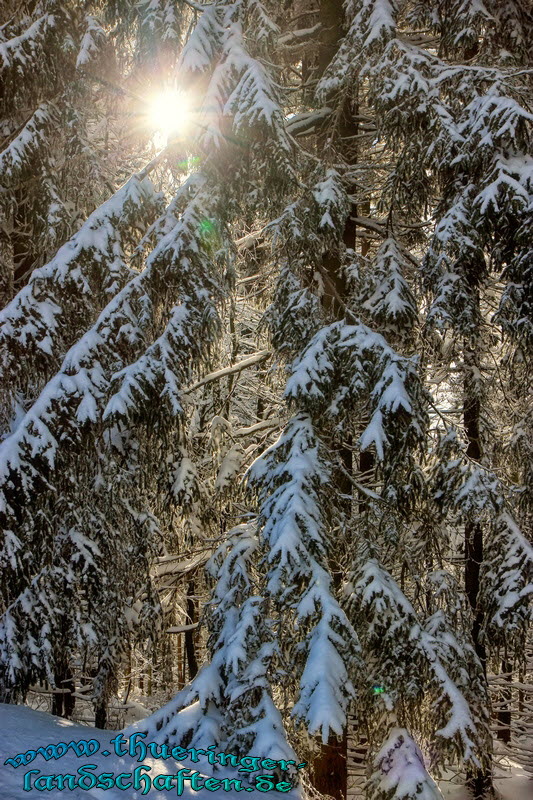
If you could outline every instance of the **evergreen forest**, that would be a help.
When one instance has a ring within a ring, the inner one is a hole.
[[[4,0],[0,14],[0,704],[25,706],[97,729],[141,731],[150,741],[283,761],[275,775],[301,800],[439,800],[451,771],[472,800],[498,798],[497,772],[511,762],[533,780],[533,402],[533,5],[525,0]]]

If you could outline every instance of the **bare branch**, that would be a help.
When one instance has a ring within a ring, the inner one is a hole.
[[[271,350],[263,350],[229,367],[224,368],[208,374],[199,381],[183,390],[184,395],[189,394],[206,384],[226,376],[233,374],[263,361],[267,359],[271,354]]]

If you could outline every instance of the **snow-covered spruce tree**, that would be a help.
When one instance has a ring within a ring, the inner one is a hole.
[[[144,176],[158,163],[131,179],[111,199],[99,205],[139,163],[146,163],[146,135],[140,123],[126,129],[119,113],[137,111],[142,98],[127,90],[141,65],[144,76],[143,93],[150,87],[144,64],[149,58],[159,83],[167,76],[159,54],[169,59],[177,52],[183,18],[191,14],[188,8],[171,11],[155,4],[67,3],[43,2],[5,4],[0,46],[2,149],[0,154],[2,233],[2,305],[31,275],[31,282],[2,313],[2,388],[1,439],[9,438],[56,371],[73,372],[62,362],[70,347],[94,324],[103,308],[139,269],[129,263],[142,235],[161,211],[161,198]],[[94,460],[86,475],[77,457],[62,473],[67,488],[88,491],[86,508],[71,499],[47,501],[49,508],[36,510],[24,521],[18,507],[24,495],[33,497],[47,485],[65,496],[57,481],[49,485],[46,478],[55,436],[48,437],[48,426],[37,421],[30,430],[41,438],[44,463],[25,487],[10,479],[5,510],[17,515],[17,534],[6,521],[8,546],[3,555],[19,575],[7,589],[5,641],[9,652],[4,695],[23,694],[36,677],[46,677],[70,689],[73,653],[84,672],[94,673],[95,697],[102,699],[109,690],[126,629],[138,618],[135,580],[122,563],[125,559],[146,581],[147,559],[157,527],[147,515],[124,503],[134,537],[124,549],[114,493],[124,482],[124,462],[131,463],[130,479],[136,472],[137,446],[124,431],[99,432],[116,446],[119,457],[106,462],[101,443],[93,445]],[[40,608],[31,637],[31,646],[14,621],[18,613],[26,616],[33,601],[25,592],[39,598]],[[16,541],[36,553],[21,583]],[[90,394],[76,413],[82,428],[95,418]],[[96,210],[48,264],[41,266],[95,206]],[[53,708],[57,713],[71,713],[71,699],[55,694]],[[12,475],[14,439],[10,438],[3,465],[5,477]],[[74,579],[70,561],[83,576],[78,588],[85,599],[78,601],[72,593]],[[34,546],[52,527],[54,545]],[[101,494],[106,489],[111,507],[106,514],[103,500],[93,498],[94,490]],[[25,441],[21,449],[35,457],[39,454]],[[146,594],[146,613],[158,603]],[[107,601],[102,596],[102,581],[111,588]],[[105,703],[100,703],[96,721],[103,721]],[[91,619],[100,616],[100,631],[95,633]],[[66,608],[76,621],[72,624],[63,617]],[[22,635],[19,656],[15,647],[18,634]],[[109,575],[102,577],[102,564],[109,565]],[[74,442],[62,433],[65,447]],[[134,135],[137,151],[129,149]],[[31,530],[30,539],[18,534]]]
[[[50,263],[34,271],[30,282],[0,314],[2,349],[2,458],[4,534],[3,552],[5,618],[2,630],[4,682],[4,696],[21,693],[38,677],[48,677],[52,683],[67,678],[66,662],[74,649],[96,641],[104,654],[107,645],[105,635],[117,611],[109,596],[100,636],[94,632],[94,608],[102,589],[92,570],[98,571],[97,560],[118,566],[117,554],[111,558],[101,544],[121,552],[123,546],[110,510],[106,518],[101,500],[80,504],[71,493],[73,488],[101,491],[105,488],[105,465],[98,456],[99,449],[95,441],[95,463],[82,463],[71,448],[87,422],[94,418],[94,398],[86,390],[92,381],[99,383],[98,363],[91,365],[87,359],[91,342],[75,343],[96,320],[103,305],[135,274],[126,263],[126,250],[137,240],[138,230],[156,216],[160,199],[147,179],[137,175],[89,217],[86,223],[59,251]],[[64,468],[52,483],[49,479],[59,442],[63,441]],[[69,418],[64,394],[78,396],[73,420]],[[75,572],[80,573],[83,600],[75,595]],[[111,594],[126,576],[125,572],[108,583]],[[100,545],[88,532],[93,528],[99,531]],[[76,387],[76,370],[81,380]]]
[[[363,681],[361,697],[368,696],[373,681],[383,688],[370,707],[372,739],[390,740],[390,730],[408,722],[431,742],[431,749],[441,761],[454,754],[477,769],[489,752],[481,668],[460,613],[449,617],[438,607],[420,607],[421,621],[395,580],[375,558],[381,551],[414,598],[444,583],[458,590],[450,575],[438,571],[426,585],[421,576],[432,558],[442,566],[437,529],[429,524],[429,490],[417,462],[425,442],[427,396],[421,388],[415,362],[401,355],[418,341],[410,331],[417,322],[416,300],[405,276],[418,265],[403,242],[416,241],[417,209],[396,209],[398,224],[361,219],[361,225],[383,237],[384,243],[371,258],[362,259],[355,247],[346,247],[355,208],[348,192],[359,164],[353,160],[329,168],[323,151],[324,165],[302,156],[297,165],[307,180],[299,190],[290,186],[292,201],[261,235],[271,235],[282,272],[269,316],[274,346],[282,353],[298,353],[286,393],[296,405],[280,441],[255,464],[250,475],[261,497],[261,537],[268,569],[266,589],[286,630],[294,630],[290,644],[279,642],[279,650],[287,652],[299,685],[295,687],[295,716],[304,719],[310,732],[321,731],[324,740],[344,726],[348,695],[329,683],[323,686],[316,669],[316,652],[329,653],[329,663],[336,664],[334,685],[342,675],[357,674]],[[364,523],[356,519],[352,528],[332,508],[319,484],[331,483],[338,493],[341,486],[332,476],[346,472],[342,442],[350,434],[362,450],[372,449],[379,492],[371,491],[351,477],[368,502]],[[365,649],[367,673],[358,669],[357,638],[332,594],[332,562],[350,548],[350,529],[359,539],[350,604]],[[378,616],[383,610],[387,581],[367,581],[368,569],[374,566],[397,592],[392,631],[406,630],[403,646],[393,639],[383,662],[380,637],[368,635],[374,629],[383,631],[378,619],[369,626],[367,611]],[[313,429],[317,421],[328,448],[340,459],[332,470],[321,464],[320,444]],[[429,728],[418,718],[425,691],[442,718],[426,716]],[[426,547],[416,547],[413,526],[420,516],[426,520]],[[387,173],[382,181],[384,202],[389,202],[399,178]],[[210,9],[191,48],[198,51],[216,10]],[[381,326],[400,352],[395,351],[382,336],[358,321],[360,317]],[[327,508],[330,529],[338,534],[334,551],[321,529]],[[328,140],[332,159],[347,157],[335,134]],[[289,124],[293,131],[309,131],[311,113]],[[322,81],[324,97],[331,97],[334,68]],[[316,697],[328,696],[327,714],[317,714]],[[346,134],[345,95],[341,105],[342,133]],[[411,639],[421,642],[413,660]],[[347,631],[356,647],[351,657]],[[455,625],[456,646],[448,646]],[[166,709],[164,727],[180,725],[169,721]],[[213,72],[223,75],[224,59]],[[292,646],[308,630],[302,646]],[[344,317],[338,324],[330,321],[332,316]],[[370,20],[366,11],[357,23]],[[229,5],[234,15],[239,5]]]
[[[141,273],[125,265],[117,223],[124,227],[130,214],[142,212],[145,225],[159,200],[145,179],[134,178],[90,218],[78,234],[60,251],[54,263],[42,269],[3,313],[6,352],[15,352],[23,325],[29,353],[51,355],[65,347],[60,327],[53,325],[54,316],[77,309],[88,292],[92,305],[106,298],[99,285],[111,287],[111,298],[81,336],[74,328],[75,339],[29,410],[15,408],[10,433],[3,442],[4,565],[12,573],[5,585],[5,609],[2,638],[4,692],[8,696],[23,691],[36,676],[54,680],[57,647],[65,658],[65,635],[70,639],[70,651],[89,649],[97,661],[96,694],[101,696],[110,670],[115,668],[129,620],[142,600],[141,616],[148,628],[153,626],[154,602],[148,582],[148,565],[157,527],[142,500],[151,463],[158,463],[158,451],[144,453],[142,429],[158,428],[148,397],[153,390],[167,399],[159,410],[171,420],[180,410],[175,381],[183,382],[192,359],[205,353],[218,319],[210,298],[214,284],[204,271],[212,249],[201,227],[217,199],[201,176],[195,176],[182,188],[174,206],[154,225],[167,228]],[[60,305],[68,284],[81,295],[77,303]],[[179,220],[173,216],[178,202],[189,200]],[[49,312],[45,329],[40,318],[44,307]],[[129,427],[129,416],[136,413],[136,428]],[[179,277],[172,268],[177,258],[181,264]],[[93,454],[80,462],[78,450]],[[53,471],[59,459],[62,468]]]
[[[482,394],[483,354],[481,347],[481,328],[488,316],[484,293],[491,273],[498,276],[507,263],[527,265],[527,248],[514,238],[528,212],[531,185],[527,127],[531,117],[518,101],[529,91],[520,68],[527,58],[523,27],[531,23],[531,12],[519,3],[513,7],[513,34],[517,46],[503,52],[510,34],[488,24],[499,19],[499,7],[482,10],[452,3],[430,10],[419,3],[349,3],[354,14],[350,31],[323,83],[325,91],[333,91],[358,75],[366,79],[379,133],[398,159],[384,181],[381,203],[389,210],[388,224],[406,232],[417,223],[413,212],[427,219],[433,205],[438,222],[435,236],[422,266],[427,287],[439,288],[428,317],[428,326],[451,324],[454,331],[450,357],[463,363],[464,379],[461,391],[462,423],[467,439],[466,458],[481,460],[483,453],[482,409],[488,405]],[[472,611],[472,639],[482,666],[486,663],[487,625],[486,609],[492,602],[488,585],[480,588],[478,575],[482,554],[481,508],[472,502],[465,523],[466,552],[465,589]],[[512,573],[518,589],[510,603],[520,619],[525,611],[527,588],[527,543],[519,534],[513,546],[495,519],[497,534],[502,574]],[[478,794],[490,783],[488,767],[473,770],[472,787]],[[441,44],[425,39],[416,30],[424,21],[431,25]],[[523,631],[523,625],[510,620],[509,630]],[[527,277],[527,270],[520,273],[518,296]],[[510,287],[503,292],[504,302],[514,290]],[[505,557],[504,550],[522,555]],[[484,574],[494,574],[489,563]],[[470,483],[463,495],[476,488]]]
[[[465,590],[472,612],[472,639],[484,671],[492,655],[501,658],[500,645],[503,639],[506,664],[514,651],[518,663],[523,657],[524,630],[527,625],[532,551],[515,521],[527,521],[514,502],[516,519],[508,511],[509,494],[494,475],[500,468],[498,451],[511,446],[507,432],[496,426],[496,437],[490,419],[492,410],[507,399],[488,389],[487,377],[498,366],[487,347],[494,347],[499,337],[493,321],[494,299],[501,292],[501,307],[510,310],[507,300],[514,291],[517,298],[528,284],[528,245],[517,235],[529,214],[531,191],[531,115],[527,110],[528,87],[521,78],[520,66],[529,62],[523,39],[523,25],[531,22],[531,12],[517,4],[513,10],[513,47],[507,50],[509,32],[498,28],[499,6],[495,4],[464,19],[450,20],[448,37],[453,30],[458,45],[456,58],[462,51],[476,60],[477,76],[457,66],[449,87],[460,85],[461,107],[454,108],[453,100],[446,101],[454,112],[455,134],[434,161],[435,172],[442,194],[437,210],[438,223],[424,262],[428,278],[437,288],[428,317],[429,326],[454,332],[454,359],[462,372],[462,425],[466,441],[464,456],[473,463],[466,483],[461,478],[464,463],[461,458],[445,465],[455,477],[448,476],[444,487],[459,483],[459,493],[449,495],[439,487],[438,503],[454,503],[464,524]],[[498,319],[515,339],[514,346],[508,340],[499,345],[498,350],[506,361],[517,343],[517,329],[504,312]],[[471,772],[470,781],[474,794],[482,794],[490,783],[488,769]],[[507,472],[508,487],[520,491],[520,480]],[[528,327],[528,308],[523,305],[522,326]],[[494,591],[494,578],[504,591]],[[495,286],[497,280],[503,282],[503,291]]]
[[[436,772],[449,760],[464,766],[475,794],[490,792],[490,743],[486,664],[502,645],[518,654],[527,622],[529,544],[519,525],[529,519],[523,473],[502,467],[506,451],[525,452],[525,400],[517,395],[514,431],[489,415],[501,392],[487,382],[490,352],[509,364],[527,356],[530,264],[526,233],[531,200],[526,72],[532,18],[525,3],[475,5],[389,0],[319,0],[314,4],[219,0],[209,4],[185,3],[196,24],[178,60],[177,79],[194,97],[193,135],[181,146],[203,161],[152,225],[153,214],[141,215],[147,233],[105,302],[100,294],[75,329],[54,327],[48,349],[40,348],[7,321],[6,338],[47,357],[38,384],[6,400],[5,478],[6,550],[16,589],[7,599],[3,659],[6,687],[52,673],[48,598],[67,589],[79,600],[80,617],[63,613],[82,647],[97,652],[103,675],[116,660],[127,623],[151,597],[147,569],[159,528],[162,549],[202,543],[229,529],[212,560],[213,594],[207,613],[209,661],[186,689],[145,724],[151,736],[234,749],[241,755],[287,754],[315,748],[314,783],[319,790],[341,798],[346,782],[324,769],[345,729],[351,703],[370,744],[368,793],[374,798],[436,796],[421,753],[425,749]],[[109,579],[108,537],[90,514],[96,495],[116,536],[122,580],[110,605],[118,622],[111,632],[86,627]],[[269,355],[249,319],[263,308],[278,374],[260,398],[238,396],[241,356],[260,346],[247,365],[254,368]],[[55,487],[62,493],[68,531],[82,527],[92,566],[85,570],[79,535],[62,544],[65,527],[51,512]],[[39,306],[39,282],[13,303],[44,322],[52,302]],[[158,5],[146,3],[141,29],[165,42]],[[226,443],[210,469],[200,442],[211,417],[212,441]],[[493,309],[507,338],[489,351],[481,333],[498,331]],[[248,501],[227,479],[248,468]],[[35,585],[40,588],[37,622],[27,619]],[[42,556],[27,552],[34,530],[45,543]],[[256,524],[236,527],[227,519],[256,513]],[[49,569],[58,552],[63,584]],[[172,169],[179,147],[170,145],[165,156]],[[102,4],[127,18],[126,4]],[[150,537],[137,538],[138,526],[149,524]],[[60,277],[44,285],[53,299]],[[221,492],[209,505],[207,486]],[[84,453],[83,470],[73,463],[78,452]]]
[[[252,558],[259,545],[253,523],[238,526],[227,533],[225,540],[215,551],[208,565],[208,570],[217,582],[207,609],[210,659],[186,689],[182,690],[173,701],[150,718],[147,732],[152,736],[204,749],[215,745],[217,751],[243,755],[262,754],[265,758],[295,760],[295,754],[288,743],[281,714],[273,702],[270,676],[276,648],[274,630],[280,623],[268,616],[269,601],[259,594],[260,576],[254,573]],[[176,713],[177,705],[185,708],[184,712]],[[289,776],[295,774],[296,769],[289,769]],[[249,776],[252,786],[254,776]]]

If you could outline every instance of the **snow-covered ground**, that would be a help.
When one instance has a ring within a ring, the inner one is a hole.
[[[132,773],[140,763],[132,758],[115,756],[111,740],[116,733],[78,725],[66,720],[25,707],[0,704],[0,800],[24,800],[47,797],[51,800],[129,800],[167,800],[178,795],[176,790],[152,789],[145,794],[132,788],[121,790],[117,788],[108,789],[40,790],[34,788],[24,792],[24,774],[33,769],[40,770],[41,775],[74,774],[83,764],[95,764],[94,774],[112,773],[116,776],[122,773]],[[39,755],[31,762],[16,768],[4,763],[7,759],[46,744],[94,739],[100,743],[99,752],[93,756],[77,756],[70,751],[60,758],[47,761]],[[519,765],[508,760],[496,769],[496,787],[503,800],[530,800],[533,796],[533,781]],[[153,781],[157,775],[174,775],[182,768],[197,770],[206,776],[210,775],[206,762],[195,765],[188,760],[180,763],[172,759],[163,760],[146,758],[141,764],[151,768],[147,773]],[[186,783],[182,797],[189,799],[193,796],[217,797],[221,800],[234,800],[238,794],[242,800],[244,790],[226,792],[221,789],[193,792]],[[466,793],[461,784],[451,779],[440,782],[440,788],[446,800],[466,800]],[[278,798],[285,796],[291,800],[296,800],[296,793],[260,792],[254,789],[255,797]],[[228,777],[244,777],[227,772]],[[32,774],[31,785],[39,775]],[[103,755],[103,750],[110,750],[110,756]]]
[[[36,789],[24,790],[24,775],[31,770],[40,770],[41,775],[73,774],[83,765],[94,764],[97,768],[90,771],[97,776],[103,773],[113,773],[116,777],[122,773],[132,773],[141,765],[133,758],[116,756],[111,740],[117,733],[78,725],[64,719],[22,706],[0,704],[0,800],[29,800],[46,797],[50,800],[152,800],[166,800],[178,796],[176,786],[171,790],[152,788],[145,794],[132,788],[86,789]],[[3,763],[8,759],[46,745],[96,739],[100,744],[98,753],[92,756],[78,756],[70,750],[62,757],[47,761],[38,754],[31,762],[17,767]],[[170,758],[166,760],[147,758],[141,763],[151,769],[142,773],[150,776],[152,784],[157,775],[176,775],[181,768],[199,772],[207,778],[213,775],[206,760],[200,757],[200,763],[194,764],[189,760],[180,763]],[[186,783],[181,796],[186,800],[195,797],[209,797],[221,800],[235,800],[238,795],[241,799],[253,791],[256,797],[286,797],[290,800],[296,800],[298,793],[260,792],[256,789],[242,788],[239,792],[220,789],[193,791]],[[241,779],[243,788],[247,786],[246,775],[228,771],[223,776]],[[31,786],[40,775],[34,774],[28,778]],[[132,782],[125,776],[122,781],[125,785]],[[109,751],[111,755],[105,756],[102,751]],[[88,777],[85,782],[90,785],[91,781]],[[269,770],[261,770],[266,775]]]
[[[533,800],[533,778],[527,775],[519,764],[509,759],[497,756],[494,769],[495,779],[494,785],[500,800]],[[468,794],[460,777],[454,778],[450,774],[449,779],[439,781],[439,787],[445,800],[468,800]]]
[[[505,770],[496,765],[495,770],[495,786],[498,796],[503,800],[532,800],[533,796],[533,779],[527,775],[519,765],[511,761]],[[439,782],[439,787],[443,795],[445,800],[468,800],[468,794],[461,782],[444,780]]]

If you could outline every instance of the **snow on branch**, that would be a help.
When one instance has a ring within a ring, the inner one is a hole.
[[[0,43],[0,57],[3,62],[0,66],[0,74],[12,68],[24,70],[28,66],[32,66],[39,61],[48,33],[54,30],[56,20],[53,14],[44,14],[33,22],[25,31],[15,37]]]
[[[42,354],[48,357],[60,357],[64,333],[60,324],[65,304],[72,305],[74,292],[75,302],[84,303],[84,309],[102,294],[105,299],[114,294],[132,273],[126,264],[123,248],[124,234],[131,228],[141,224],[140,220],[154,215],[159,206],[160,198],[147,178],[141,180],[134,176],[91,214],[76,234],[62,246],[49,263],[33,272],[29,282],[0,313],[0,343],[3,355],[2,370],[6,378],[11,370],[17,372],[20,367],[20,353],[24,352],[26,360]]]
[[[381,335],[362,324],[351,326],[343,322],[336,322],[319,330],[303,352],[293,363],[284,395],[310,409],[320,408],[333,419],[349,404],[360,400],[366,395],[370,401],[370,421],[359,438],[361,449],[375,448],[378,460],[383,461],[387,452],[396,444],[403,442],[413,445],[422,440],[426,422],[425,397],[417,371],[416,361],[397,354]],[[334,377],[339,374],[344,376],[340,387]]]
[[[405,277],[409,270],[409,266],[394,238],[388,237],[379,248],[375,258],[375,263],[371,273],[371,291],[363,301],[363,306],[370,314],[377,327],[385,333],[393,334],[402,339],[410,333],[418,317],[416,300]]]
[[[86,15],[86,29],[82,39],[76,62],[76,66],[80,68],[84,67],[93,60],[105,44],[107,39],[105,30],[97,19],[91,15]]]
[[[220,147],[227,138],[227,132],[221,129],[222,118],[231,117],[233,135],[253,129],[258,132],[267,150],[291,172],[292,168],[287,156],[293,150],[285,128],[285,121],[278,89],[269,71],[259,56],[277,32],[277,27],[268,16],[260,0],[249,0],[245,3],[240,1],[221,7],[217,4],[207,8],[201,16],[182,56],[181,67],[184,73],[212,70],[203,102],[201,114],[204,130],[204,146]],[[250,52],[248,46],[253,41],[259,50],[257,55]]]
[[[416,699],[429,688],[434,714],[431,735],[441,742],[440,747],[450,745],[463,761],[476,764],[483,749],[484,727],[474,715],[475,699],[471,695],[469,675],[463,665],[472,658],[472,648],[455,638],[451,648],[452,638],[450,629],[443,618],[423,624],[419,619],[412,605],[389,572],[363,547],[357,555],[358,563],[345,589],[349,611],[354,615],[366,662],[373,665],[367,680],[376,680],[385,690],[382,699],[389,711],[393,710],[402,697]],[[402,679],[399,683],[397,671],[401,663]]]
[[[281,608],[292,608],[299,625],[304,625],[308,631],[302,653],[295,657],[302,666],[299,697],[292,712],[297,719],[305,721],[310,733],[320,732],[325,743],[331,733],[341,734],[346,722],[346,709],[354,690],[349,677],[358,648],[355,632],[334,596],[327,562],[328,546],[325,534],[323,488],[329,479],[329,471],[322,446],[316,436],[311,418],[303,412],[291,419],[277,442],[252,464],[248,473],[249,482],[258,492],[261,504],[260,513],[261,537],[268,549],[267,562],[271,565],[268,574],[267,591]],[[328,670],[324,672],[323,663],[328,663]]]
[[[403,728],[395,727],[390,730],[386,739],[374,757],[373,762],[374,770],[369,781],[369,797],[374,798],[386,797],[390,800],[442,800],[442,795],[438,787],[429,775],[426,769],[423,756],[419,748],[407,730]]]
[[[481,595],[485,600],[487,612],[487,632],[493,640],[502,640],[512,643],[515,635],[520,646],[522,632],[527,629],[531,622],[532,612],[531,595],[533,595],[533,549],[508,511],[504,510],[495,517],[488,534],[484,559],[481,569]]]
[[[203,72],[210,69],[221,44],[223,29],[220,9],[218,3],[212,3],[201,8],[201,15],[198,20],[191,35],[183,47],[178,64],[178,69],[184,73]]]
[[[268,604],[265,597],[257,593],[254,561],[260,548],[255,525],[243,524],[230,530],[207,564],[207,570],[216,582],[208,606],[210,636],[208,644],[211,657],[188,686],[167,706],[150,718],[151,727],[147,732],[161,740],[183,741],[186,737],[188,744],[204,747],[214,744],[223,751],[245,755],[258,753],[273,759],[295,759],[294,752],[288,743],[281,716],[272,699],[270,680],[271,663],[276,651],[272,636],[272,623],[267,614]]]
[[[211,382],[241,371],[251,366],[261,363],[271,356],[271,350],[262,350],[257,353],[247,357],[229,367],[222,368],[214,372],[209,373],[198,381],[182,390],[182,395],[190,394],[206,384]]]
[[[351,80],[354,68],[354,63],[358,58],[365,59],[367,54],[392,38],[396,29],[397,0],[344,0],[345,12],[348,31],[331,62],[328,66],[320,80],[317,89],[318,97],[325,100],[339,90],[343,85]]]
[[[41,104],[26,123],[18,134],[0,154],[0,172],[2,176],[2,183],[7,186],[11,185],[14,179],[25,169],[30,169],[31,161],[46,143],[47,136],[53,125],[57,123],[57,109],[53,104],[46,102]]]
[[[178,394],[187,364],[199,346],[208,346],[210,338],[204,334],[218,324],[210,292],[215,284],[206,273],[207,256],[201,251],[202,225],[209,203],[215,201],[211,190],[208,197],[202,176],[193,176],[181,192],[194,194],[180,220],[152,251],[144,271],[135,275],[113,298],[103,310],[94,324],[68,351],[58,372],[48,383],[16,428],[0,446],[0,511],[9,515],[16,513],[11,496],[12,479],[15,474],[18,490],[25,496],[31,492],[43,469],[53,469],[60,441],[78,437],[83,423],[101,420],[109,389],[118,386],[105,415],[131,413],[151,389],[168,398],[172,411],[176,412],[179,405]],[[168,311],[169,317],[162,336],[151,345],[146,346],[145,333],[152,325],[151,283],[164,279],[165,272],[169,286],[182,287],[184,301]],[[95,241],[91,225],[85,225],[73,247],[67,244],[45,273],[46,277],[57,283],[67,279],[70,254]],[[23,316],[25,299],[32,308],[34,280],[4,312],[4,331],[12,335],[14,328],[10,314]],[[182,334],[188,356],[182,355],[180,345]],[[128,365],[127,360],[140,349],[142,353]],[[123,362],[118,370],[117,353],[122,353]],[[104,230],[109,217],[102,215]],[[195,311],[194,302],[201,304]],[[151,370],[144,373],[147,363]]]

